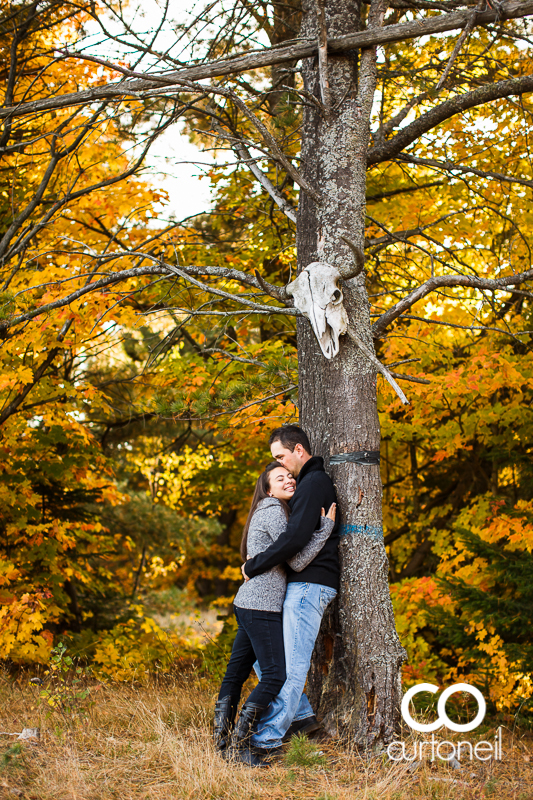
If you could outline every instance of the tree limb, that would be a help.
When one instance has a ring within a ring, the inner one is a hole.
[[[446,120],[457,114],[470,108],[512,95],[519,95],[533,90],[533,74],[482,86],[470,92],[456,96],[438,105],[398,132],[394,137],[383,143],[372,148],[368,151],[367,164],[371,165],[390,160],[400,154],[403,149]]]
[[[374,365],[378,372],[382,374],[392,387],[400,399],[403,404],[410,404],[402,390],[394,379],[389,371],[366,346],[362,341],[353,328],[350,325],[347,330],[347,334],[349,337],[364,354],[370,362]]]
[[[395,378],[421,384],[427,385],[431,383],[429,380],[401,373],[395,372],[394,371],[389,373]]]
[[[314,40],[294,40],[288,43],[197,65],[175,71],[146,75],[142,79],[126,80],[96,88],[52,98],[47,98],[0,109],[0,118],[30,114],[43,110],[56,109],[113,99],[118,99],[159,88],[163,80],[170,86],[173,82],[177,85],[184,80],[199,80],[233,74],[314,56],[318,49],[318,42]],[[468,9],[427,18],[354,33],[347,36],[330,39],[328,43],[328,53],[336,53],[371,47],[375,45],[402,41],[428,35],[464,28],[471,17],[471,11]],[[533,0],[511,0],[495,9],[489,9],[478,14],[477,25],[485,25],[495,21],[524,17],[533,14]]]
[[[393,306],[374,323],[372,330],[374,338],[381,338],[387,327],[413,305],[433,291],[443,287],[455,287],[462,286],[490,291],[504,290],[509,286],[514,286],[528,280],[533,279],[533,268],[522,273],[495,279],[484,279],[473,276],[457,275],[438,276],[431,278]]]
[[[238,157],[240,161],[246,165],[260,184],[283,212],[295,225],[296,223],[296,211],[293,207],[273,184],[268,177],[259,167],[256,162],[252,157],[242,138],[232,131],[232,136],[230,140],[230,145]],[[226,138],[224,129],[217,119],[213,119],[213,126],[220,136]]]
[[[294,308],[281,308],[253,303],[244,298],[214,289],[190,278],[188,274],[208,275],[241,282],[262,290],[261,282],[269,289],[268,294],[277,298],[276,292],[281,293],[281,289],[251,276],[236,270],[227,269],[218,267],[190,266],[179,269],[164,263],[158,258],[152,254],[133,252],[134,256],[157,262],[153,265],[134,268],[109,274],[99,280],[85,285],[63,297],[19,315],[0,321],[0,338],[5,338],[8,329],[16,325],[21,324],[53,310],[67,306],[89,293],[101,290],[126,280],[133,278],[151,275],[166,275],[177,274],[193,282],[205,291],[252,306],[262,312],[297,315],[300,313]],[[120,258],[133,254],[121,252],[108,257],[108,260]],[[74,279],[78,280],[80,276],[62,281],[55,281],[54,285]],[[30,287],[35,289],[40,287]],[[289,305],[289,300],[285,301]]]
[[[456,171],[465,174],[474,174],[479,177],[493,179],[511,183],[515,183],[533,188],[533,180],[512,176],[490,171],[485,171],[469,166],[459,165],[450,161],[445,162],[431,159],[417,157],[406,154],[398,155],[397,160],[407,163],[423,166],[434,167],[448,172],[452,172]]]
[[[471,17],[467,24],[460,35],[451,55],[444,71],[435,89],[436,93],[440,92],[447,78],[463,44],[470,34],[476,24],[477,16],[479,12],[485,4],[485,0],[479,0],[478,4],[472,13]]]
[[[395,189],[381,192],[366,196],[366,203],[382,201],[382,199],[415,192],[426,188],[430,188],[444,185],[444,181],[439,180],[437,181],[428,182],[408,187],[402,187]]]

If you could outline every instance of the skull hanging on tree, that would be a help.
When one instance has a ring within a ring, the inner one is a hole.
[[[347,332],[348,324],[348,317],[343,304],[343,294],[339,284],[341,276],[336,268],[324,262],[312,262],[301,272],[299,276],[286,287],[287,294],[293,297],[296,308],[309,319],[324,356],[329,359],[337,355],[339,348],[339,337]]]
[[[339,337],[345,333],[355,342],[360,350],[391,385],[402,402],[408,404],[408,400],[390,372],[376,357],[374,353],[360,338],[349,322],[348,316],[343,304],[343,294],[340,284],[341,279],[348,279],[356,277],[362,272],[364,265],[364,255],[351,239],[343,234],[342,238],[353,252],[353,268],[341,271],[326,262],[313,262],[303,269],[296,279],[285,287],[285,295],[293,297],[294,305],[310,322],[323,354],[328,359],[334,358],[339,353]]]

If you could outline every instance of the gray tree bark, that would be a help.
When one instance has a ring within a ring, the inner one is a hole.
[[[397,637],[388,585],[388,562],[383,540],[382,515],[382,489],[379,466],[363,466],[352,463],[329,466],[330,455],[349,452],[379,450],[380,436],[377,408],[375,368],[348,336],[342,337],[339,355],[330,361],[323,356],[307,319],[298,319],[300,423],[310,435],[314,454],[322,455],[336,485],[343,523],[340,546],[341,586],[337,602],[325,617],[309,675],[309,697],[329,732],[337,732],[363,746],[390,741],[397,725],[401,698],[401,665],[406,655]],[[327,78],[332,111],[326,116],[310,105],[305,108],[302,135],[302,170],[307,179],[325,195],[319,206],[301,191],[298,218],[298,270],[318,259],[340,267],[350,268],[352,255],[340,236],[345,233],[363,248],[365,211],[366,171],[370,116],[376,82],[375,48],[356,53],[328,56]],[[342,284],[350,322],[368,349],[374,350],[364,272]],[[360,11],[357,0],[330,0],[326,5],[327,38],[341,36],[360,27]],[[303,65],[305,89],[320,98],[318,59],[307,59]],[[315,0],[304,0],[303,36],[318,36]],[[380,26],[385,8],[374,1],[368,26]]]

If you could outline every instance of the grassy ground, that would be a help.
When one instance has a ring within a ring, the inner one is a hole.
[[[247,800],[265,798],[280,800],[403,800],[463,798],[493,798],[499,800],[531,800],[533,796],[533,737],[515,730],[504,729],[502,762],[466,763],[460,772],[445,764],[422,763],[416,770],[390,762],[385,754],[366,758],[334,740],[319,745],[295,739],[282,760],[269,770],[252,770],[243,766],[226,764],[212,748],[210,728],[214,689],[196,676],[169,678],[147,687],[103,686],[92,684],[89,698],[75,698],[77,690],[68,690],[62,697],[66,711],[50,709],[38,686],[29,684],[29,675],[9,676],[6,672],[0,679],[0,797],[39,800],[190,800]],[[40,742],[20,741],[9,735],[30,727],[40,728]]]

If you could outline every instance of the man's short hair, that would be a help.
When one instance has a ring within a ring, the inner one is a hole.
[[[297,425],[292,424],[288,424],[273,430],[269,438],[269,447],[278,440],[284,448],[294,452],[295,446],[299,443],[310,456],[311,454],[311,448],[308,437],[304,430]]]

